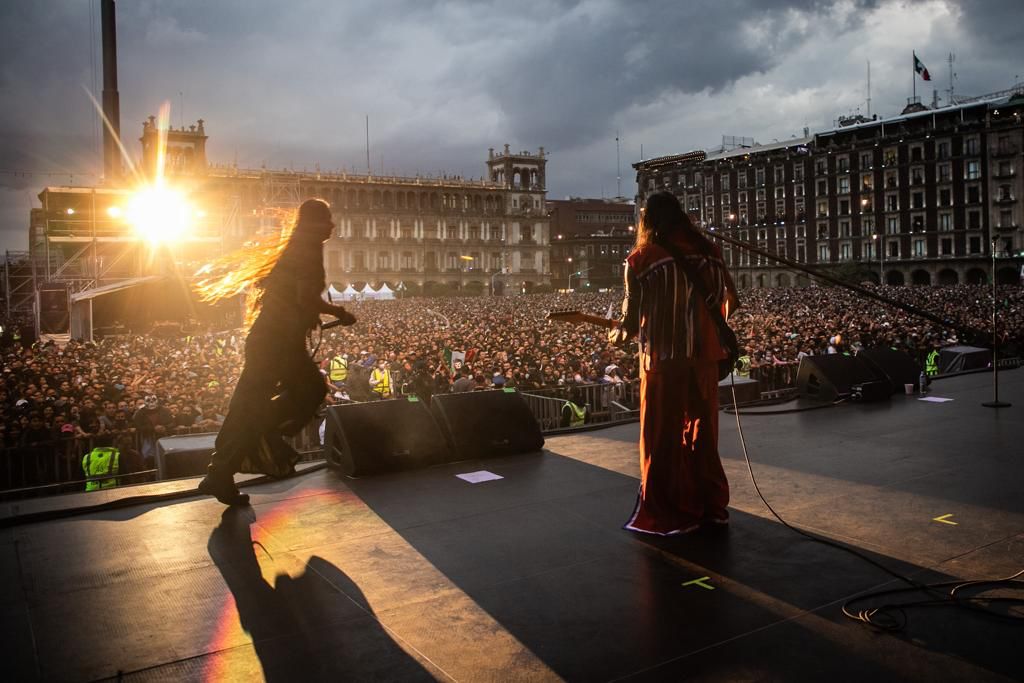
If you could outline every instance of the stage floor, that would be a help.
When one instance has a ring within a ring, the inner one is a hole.
[[[637,423],[549,439],[544,453],[466,463],[354,481],[325,470],[250,488],[252,508],[226,509],[211,498],[196,497],[7,528],[0,531],[0,603],[6,680],[92,680],[121,676],[130,680],[555,680],[1006,681],[1024,678],[1021,627],[959,609],[912,609],[904,632],[885,634],[842,617],[842,602],[860,592],[900,585],[886,573],[849,554],[799,537],[772,518],[751,487],[732,416],[722,413],[720,442],[733,494],[731,530],[724,536],[644,537],[620,529],[632,509],[638,484]],[[1015,405],[996,411],[979,405],[991,397],[990,375],[967,375],[937,382],[932,396],[954,399],[942,404],[897,395],[891,403],[841,406],[807,412],[742,417],[753,466],[762,492],[787,521],[845,543],[920,581],[1004,577],[1024,568],[1024,370],[1001,374],[1001,396]],[[195,480],[2,506],[0,518],[123,496],[193,487]],[[479,469],[504,478],[473,484],[454,476]]]

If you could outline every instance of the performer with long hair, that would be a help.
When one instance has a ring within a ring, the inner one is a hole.
[[[196,285],[203,299],[210,302],[247,291],[248,297],[246,324],[249,329],[245,347],[245,363],[229,405],[227,416],[218,434],[210,466],[198,489],[229,505],[245,505],[249,496],[240,493],[233,480],[235,472],[260,472],[280,477],[291,472],[299,455],[282,439],[284,435],[297,432],[314,414],[326,394],[326,383],[307,351],[306,336],[320,322],[320,314],[331,314],[348,326],[357,320],[341,306],[326,301],[321,297],[327,283],[323,260],[323,244],[330,236],[334,226],[329,205],[321,199],[309,199],[300,206],[293,226],[284,230],[281,236],[224,258],[199,271],[206,277]]]
[[[639,224],[635,247],[626,260],[623,317],[620,326],[610,331],[609,338],[614,344],[636,336],[639,345],[641,377],[640,435],[641,483],[636,506],[624,528],[645,533],[669,535],[692,532],[702,525],[725,525],[728,521],[729,486],[718,454],[718,362],[726,357],[708,306],[722,307],[724,317],[739,304],[735,288],[717,247],[694,226],[674,195],[659,191],[649,196]],[[698,288],[691,278],[701,278]],[[706,299],[696,293],[703,289]]]

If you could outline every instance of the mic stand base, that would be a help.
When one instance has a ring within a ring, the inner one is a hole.
[[[1011,407],[1012,404],[1010,403],[998,400],[994,400],[996,401],[984,402],[981,405],[985,407],[996,408]]]

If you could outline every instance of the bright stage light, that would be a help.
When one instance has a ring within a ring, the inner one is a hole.
[[[126,216],[140,237],[154,244],[171,242],[185,237],[191,228],[191,221],[194,214],[192,209],[184,196],[179,192],[160,185],[140,189],[131,198],[126,209]]]
[[[110,206],[107,210],[107,214],[110,218],[115,219],[122,217],[122,211],[120,207],[116,206]]]

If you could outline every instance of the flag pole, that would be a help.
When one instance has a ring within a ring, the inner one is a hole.
[[[912,102],[916,101],[916,53],[912,50]]]

